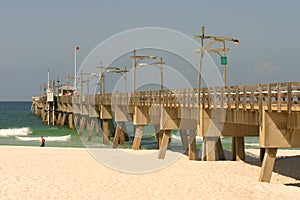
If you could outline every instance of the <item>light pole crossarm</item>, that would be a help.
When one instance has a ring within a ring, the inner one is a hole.
[[[218,41],[231,41],[236,42],[234,41],[238,42],[238,39],[227,37],[213,36],[208,36],[196,35],[193,37],[197,38],[210,39],[212,39]]]

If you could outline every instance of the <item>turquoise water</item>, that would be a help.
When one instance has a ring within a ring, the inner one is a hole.
[[[76,132],[69,129],[65,126],[48,126],[42,123],[42,120],[34,115],[30,114],[31,102],[0,102],[0,145],[9,145],[32,146],[40,146],[40,136],[49,137],[49,142],[46,138],[46,146],[65,147],[83,147],[82,143]],[[66,136],[70,137],[68,140],[64,140]]]
[[[40,136],[44,136],[46,140],[46,146],[59,147],[82,147],[86,146],[93,147],[109,147],[102,144],[102,136],[93,136],[92,141],[88,142],[87,139],[87,132],[85,131],[81,137],[79,137],[76,130],[71,130],[66,126],[50,126],[43,124],[41,119],[30,113],[31,102],[0,102],[0,145],[9,145],[32,146],[40,146]],[[157,143],[156,143],[154,127],[152,126],[145,126],[142,142],[142,149],[153,149],[157,148]],[[170,147],[173,151],[183,152],[184,151],[178,131],[172,131]],[[129,141],[123,145],[119,145],[118,148],[131,148],[133,137],[133,127],[132,123],[127,123],[126,128],[129,135]],[[258,137],[246,137],[245,140],[246,148],[259,148]],[[229,150],[231,147],[231,137],[224,137],[222,140],[223,148]],[[197,136],[197,149],[201,148],[202,139]],[[111,143],[113,138],[111,137]]]

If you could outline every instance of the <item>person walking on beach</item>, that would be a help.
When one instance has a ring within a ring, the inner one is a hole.
[[[41,136],[41,143],[40,147],[44,147],[45,145],[45,138],[44,140],[43,136]]]

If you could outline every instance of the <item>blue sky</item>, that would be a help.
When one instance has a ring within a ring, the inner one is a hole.
[[[113,0],[107,1],[35,1],[31,0],[23,1],[2,1],[0,8],[0,100],[30,100],[31,96],[39,95],[39,85],[47,81],[47,69],[51,69],[51,77],[65,81],[68,73],[73,73],[73,48],[75,44],[80,45],[81,49],[78,58],[79,64],[97,44],[114,34],[130,29],[142,27],[161,27],[173,29],[181,32],[193,38],[195,34],[200,34],[201,26],[205,25],[207,34],[234,37],[240,38],[240,45],[236,46],[231,45],[228,57],[227,84],[232,85],[257,83],[280,82],[299,81],[300,67],[299,63],[300,42],[299,38],[300,32],[299,22],[300,18],[300,2],[295,0],[283,1],[195,1],[166,0],[162,1],[155,0],[149,1],[117,1]]]

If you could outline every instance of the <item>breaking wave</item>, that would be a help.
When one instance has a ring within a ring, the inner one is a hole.
[[[61,142],[63,141],[67,141],[71,139],[71,135],[67,135],[65,136],[48,136],[44,137],[45,141],[48,142],[57,141]],[[15,136],[18,140],[25,141],[40,141],[40,137],[39,136],[33,137],[25,137]]]
[[[25,136],[32,133],[32,132],[28,127],[25,127],[21,128],[12,128],[4,129],[0,129],[0,137],[18,136]]]

